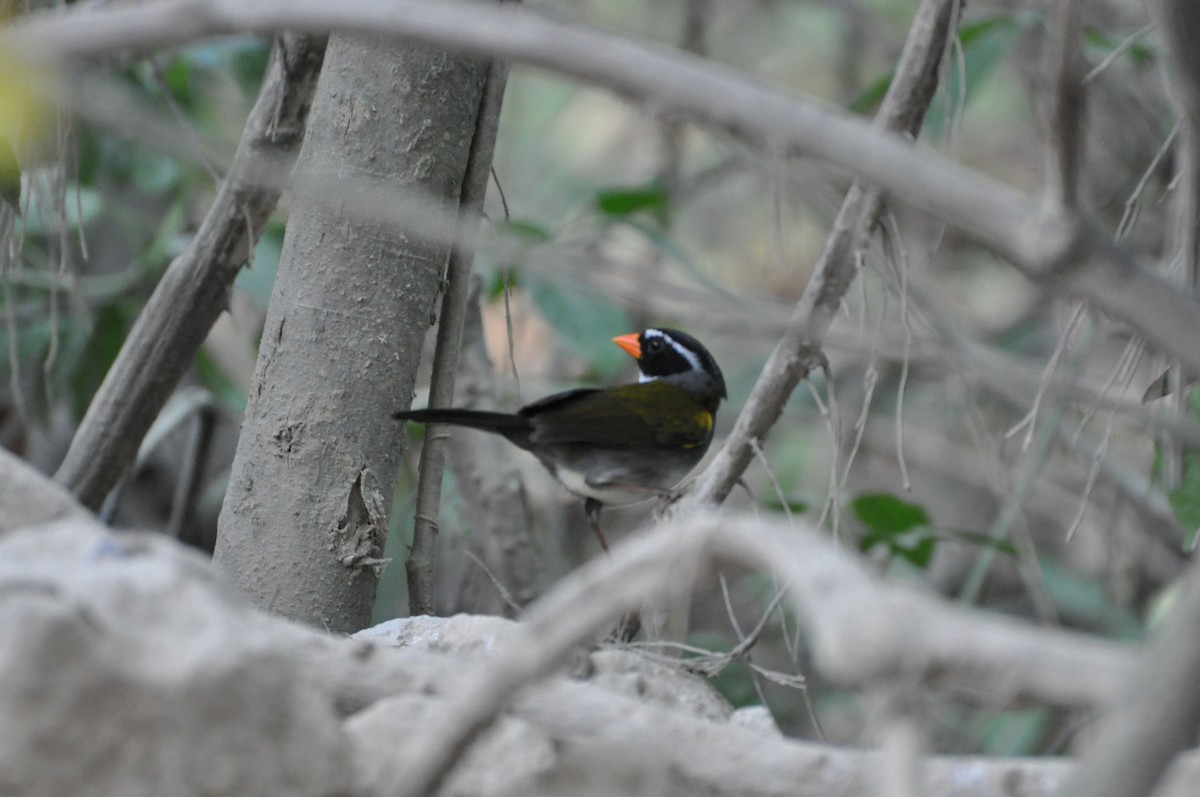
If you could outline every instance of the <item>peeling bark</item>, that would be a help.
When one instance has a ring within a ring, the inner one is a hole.
[[[355,479],[348,492],[345,513],[328,529],[330,549],[341,564],[350,569],[353,576],[362,571],[368,571],[377,579],[387,561],[382,556],[388,526],[386,507],[382,493],[369,469],[363,468]]]

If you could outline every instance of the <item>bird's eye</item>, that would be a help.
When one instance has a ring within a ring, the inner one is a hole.
[[[648,352],[657,352],[662,350],[664,344],[661,338],[652,338],[646,342],[646,348]]]

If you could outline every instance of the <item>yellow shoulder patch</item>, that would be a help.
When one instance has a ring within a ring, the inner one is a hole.
[[[705,410],[701,410],[693,415],[692,422],[700,433],[702,439],[691,443],[685,444],[683,448],[692,448],[702,444],[708,437],[713,425],[713,414]]]

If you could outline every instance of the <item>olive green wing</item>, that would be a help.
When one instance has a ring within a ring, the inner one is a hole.
[[[689,448],[705,444],[711,437],[714,416],[679,386],[659,381],[652,381],[603,390],[574,392],[554,401],[534,405],[522,411],[534,424],[531,442],[542,444],[564,444],[579,443],[601,445],[616,448]]]

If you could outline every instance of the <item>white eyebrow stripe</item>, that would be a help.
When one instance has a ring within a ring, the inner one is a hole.
[[[692,369],[698,371],[704,371],[703,367],[697,354],[684,346],[659,329],[651,328],[643,331],[642,336],[646,338],[658,338],[665,341],[669,345],[682,357],[686,360]],[[652,381],[660,377],[641,374],[638,380],[642,383]]]
[[[678,342],[666,335],[662,335],[663,339],[681,356],[686,360],[693,369],[698,371],[703,370],[699,359],[696,353],[678,343]]]

